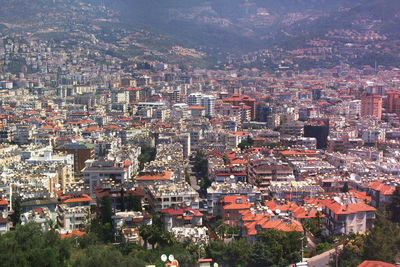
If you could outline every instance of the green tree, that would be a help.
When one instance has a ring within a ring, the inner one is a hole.
[[[102,224],[110,223],[111,225],[112,221],[113,212],[112,209],[112,202],[111,197],[107,194],[101,198],[100,211],[100,217]]]
[[[343,267],[355,267],[357,266],[363,262],[363,258],[365,242],[365,236],[363,235],[357,235],[356,237],[345,244],[342,251],[340,252],[338,260],[338,266]],[[331,264],[331,266],[336,266],[336,260],[337,259],[333,258]]]
[[[248,147],[252,147],[254,145],[254,141],[249,135],[246,140],[241,141],[238,146],[242,151]]]
[[[225,165],[227,165],[231,163],[230,159],[229,158],[225,153],[222,158]]]
[[[133,195],[131,192],[128,197],[127,209],[130,211],[142,211],[142,209],[141,200],[139,196],[133,196]]]
[[[97,245],[95,246],[91,246],[86,250],[84,254],[79,255],[75,261],[72,266],[80,267],[89,266],[107,267],[110,266],[145,266],[147,263],[133,256],[128,257],[124,257],[120,251],[113,247],[109,247],[102,245]]]
[[[207,161],[206,156],[202,151],[198,150],[196,154],[193,166],[198,178],[200,179],[199,185],[202,191],[205,192],[207,188],[211,185],[211,181],[209,180],[208,173],[208,159]]]
[[[205,248],[205,250],[207,257],[212,258],[215,262],[224,263],[225,261],[225,257],[226,245],[223,240],[217,239],[219,240],[211,241],[210,241],[208,245]]]
[[[185,168],[184,173],[185,177],[185,181],[190,185],[191,185],[190,175],[188,169],[189,168]]]
[[[144,248],[147,249],[148,243],[149,240],[151,235],[150,226],[146,225],[141,225],[139,228],[139,233],[142,238],[144,242]]]
[[[376,212],[376,219],[373,227],[370,232],[367,236],[365,242],[364,253],[363,258],[366,260],[374,260],[387,262],[391,263],[395,261],[395,258],[399,250],[398,247],[398,243],[400,239],[400,234],[399,227],[394,223],[387,219],[387,214],[383,209]]]
[[[249,266],[253,267],[262,266],[276,266],[273,264],[275,264],[279,262],[275,262],[276,258],[273,254],[270,247],[265,243],[260,241],[256,241],[251,248],[250,253],[250,255]]]
[[[123,187],[121,187],[120,196],[121,207],[121,211],[125,211],[125,192]]]
[[[290,232],[286,232],[275,230],[267,230],[265,231],[259,231],[258,235],[258,239],[253,246],[250,251],[250,261],[249,266],[286,266],[297,262],[301,260],[301,239],[303,238],[303,234],[299,232],[295,231]]]
[[[319,238],[323,237],[322,236],[322,227],[321,223],[320,218],[318,215],[316,218],[312,218],[305,220],[303,224],[303,228],[312,233],[314,237]]]
[[[21,217],[20,219],[21,213],[21,200],[19,196],[18,196],[14,198],[13,205],[13,214],[10,216],[14,226],[15,226],[21,223]]]
[[[195,159],[194,164],[193,164],[195,172],[201,177],[204,177],[208,172],[208,161],[206,158],[205,154],[201,150],[197,151]]]
[[[396,223],[400,224],[400,187],[396,187],[396,188],[392,195],[390,202],[387,207],[389,212],[390,212],[391,220]]]
[[[224,260],[226,266],[232,266],[243,267],[248,266],[250,254],[250,245],[246,239],[238,239],[240,240],[229,242],[225,251]]]
[[[342,190],[343,193],[347,193],[349,190],[348,182],[345,182],[343,187]]]
[[[226,233],[228,229],[228,227],[222,219],[217,222],[217,224],[216,231],[221,239],[224,239]]]
[[[324,243],[319,243],[317,244],[315,250],[316,248],[316,253],[319,254],[320,254],[331,249],[332,247],[332,245],[331,244],[327,242],[322,242]]]
[[[54,231],[42,232],[39,226],[35,222],[31,222],[23,226],[18,225],[15,230],[0,236],[0,259],[1,265],[8,266],[68,266],[70,257],[72,252],[72,242],[68,239],[60,239],[58,234]]]
[[[155,159],[156,155],[156,148],[145,145],[142,145],[141,148],[141,153],[138,158],[139,164],[139,168],[141,171],[144,167],[144,164],[147,162],[153,161]]]

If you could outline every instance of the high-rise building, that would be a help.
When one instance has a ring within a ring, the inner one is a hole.
[[[304,125],[304,137],[312,137],[316,138],[317,142],[317,149],[326,149],[327,147],[327,141],[329,134],[329,119],[313,119],[313,120],[306,121],[308,122]]]
[[[361,117],[371,116],[376,118],[381,121],[382,111],[382,98],[380,95],[376,94],[366,94],[361,97]]]
[[[207,115],[214,116],[215,107],[215,103],[216,99],[214,96],[210,95],[204,95],[201,100],[201,107],[202,105],[205,109],[205,114]]]
[[[386,104],[385,109],[386,107],[386,112],[400,114],[400,92],[398,91],[388,91],[387,93],[386,91],[387,99]]]
[[[203,96],[203,94],[201,93],[193,93],[188,96],[188,105],[191,106],[200,106],[201,104],[201,100]]]
[[[60,146],[56,148],[55,149],[56,152],[63,152],[69,154],[73,154],[74,156],[74,170],[75,174],[80,174],[81,170],[85,167],[85,161],[90,159],[94,159],[95,155],[95,148],[93,144],[85,143],[69,143]]]
[[[255,120],[256,116],[256,100],[251,98],[248,96],[240,96],[235,94],[232,97],[223,99],[223,102],[232,104],[232,105],[236,106],[240,106],[240,103],[242,103],[250,107],[251,113],[251,120]]]
[[[188,105],[191,106],[200,106],[204,107],[205,111],[205,115],[207,115],[214,116],[215,112],[215,105],[216,99],[217,98],[212,95],[204,95],[201,93],[193,93],[188,96]]]

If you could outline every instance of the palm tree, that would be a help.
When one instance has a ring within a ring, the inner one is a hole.
[[[142,238],[144,242],[144,246],[146,250],[147,249],[148,243],[148,241],[151,235],[150,230],[150,226],[146,225],[142,225],[139,227],[139,231],[140,235]]]
[[[216,229],[216,232],[217,230],[219,236],[223,239],[224,239],[225,234],[227,230],[227,226],[222,219],[220,221],[219,219],[218,225]]]

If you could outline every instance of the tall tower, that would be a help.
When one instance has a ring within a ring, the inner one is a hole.
[[[210,95],[204,95],[201,100],[201,107],[202,105],[205,109],[206,116],[207,115],[214,116],[215,112],[215,103],[216,99],[214,96]]]
[[[380,95],[376,94],[366,94],[361,97],[361,117],[365,117],[370,116],[374,117],[378,120],[381,120],[382,114],[382,98]]]

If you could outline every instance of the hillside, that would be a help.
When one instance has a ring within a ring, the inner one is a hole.
[[[175,59],[170,52],[173,46],[177,45],[187,48],[192,48],[206,54],[199,59],[185,57],[177,59],[196,64],[213,64],[217,61],[224,61],[227,56],[240,57],[245,54],[268,49],[275,55],[272,60],[278,61],[284,59],[278,52],[312,48],[315,40],[330,44],[325,50],[334,51],[331,57],[324,58],[322,64],[343,61],[354,65],[371,64],[363,59],[373,54],[385,65],[394,65],[400,50],[396,44],[400,37],[400,2],[395,0],[220,0],[213,1],[201,0],[79,0],[40,0],[36,1],[18,0],[0,0],[0,31],[28,31],[40,33],[39,37],[52,38],[57,41],[71,37],[71,33],[80,33],[83,39],[92,34],[97,40],[113,45],[131,35],[131,45],[122,49],[116,47],[112,53],[127,58],[132,56],[146,59],[169,60]],[[354,50],[355,47],[365,46],[368,51]],[[352,46],[352,51],[348,51],[344,46]],[[351,58],[351,53],[356,54],[356,58]]]

